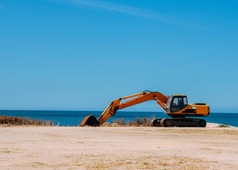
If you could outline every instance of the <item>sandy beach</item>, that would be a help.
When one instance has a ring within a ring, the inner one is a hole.
[[[234,127],[224,128],[217,127],[217,124],[208,124],[207,128],[175,128],[141,127],[46,127],[26,127],[22,126],[18,127],[0,127],[0,169],[238,169],[238,128]]]

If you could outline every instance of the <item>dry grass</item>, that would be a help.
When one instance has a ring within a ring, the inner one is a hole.
[[[113,120],[113,123],[110,125],[113,126],[115,126],[115,124],[118,126],[125,126],[140,127],[145,127],[150,126],[150,121],[152,121],[148,118],[144,117],[143,119],[139,118],[136,118],[136,119],[132,121],[126,120],[126,121],[123,119]],[[111,123],[107,123],[107,126],[110,126],[109,124]]]
[[[43,126],[54,126],[54,124],[52,120],[48,121],[40,120],[38,119],[32,120],[28,118],[16,117],[12,117],[4,115],[2,116],[0,116],[0,126],[1,124],[4,125],[15,125],[17,126],[22,125],[26,125]]]

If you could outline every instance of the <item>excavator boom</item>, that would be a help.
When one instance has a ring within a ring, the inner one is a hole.
[[[113,115],[115,114],[117,110],[123,109],[137,104],[145,102],[151,100],[155,100],[165,111],[167,100],[168,102],[168,97],[161,93],[157,92],[150,92],[146,91],[144,92],[128,96],[126,96],[122,98],[120,98],[111,102],[101,115],[99,117],[97,121],[93,115],[85,117],[80,126],[90,125],[88,126],[97,126],[102,124],[107,120]],[[124,99],[131,99],[127,101],[123,103],[120,102]]]

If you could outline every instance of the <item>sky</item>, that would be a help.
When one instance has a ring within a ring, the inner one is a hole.
[[[0,0],[0,109],[20,109],[61,110],[104,110],[111,101],[121,97],[138,93],[146,90],[157,91],[166,95],[181,94],[187,95],[189,103],[204,102],[211,106],[211,112],[231,112],[238,113],[238,30],[238,0],[201,0],[197,1],[183,0],[132,0],[128,1],[122,0],[13,0]],[[128,111],[163,111],[153,100],[124,110]]]

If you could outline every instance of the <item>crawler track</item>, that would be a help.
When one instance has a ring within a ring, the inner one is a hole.
[[[162,119],[156,119],[152,120],[151,124],[152,126],[161,127],[159,126],[166,127],[206,127],[206,121],[203,119],[186,118],[166,118]]]

